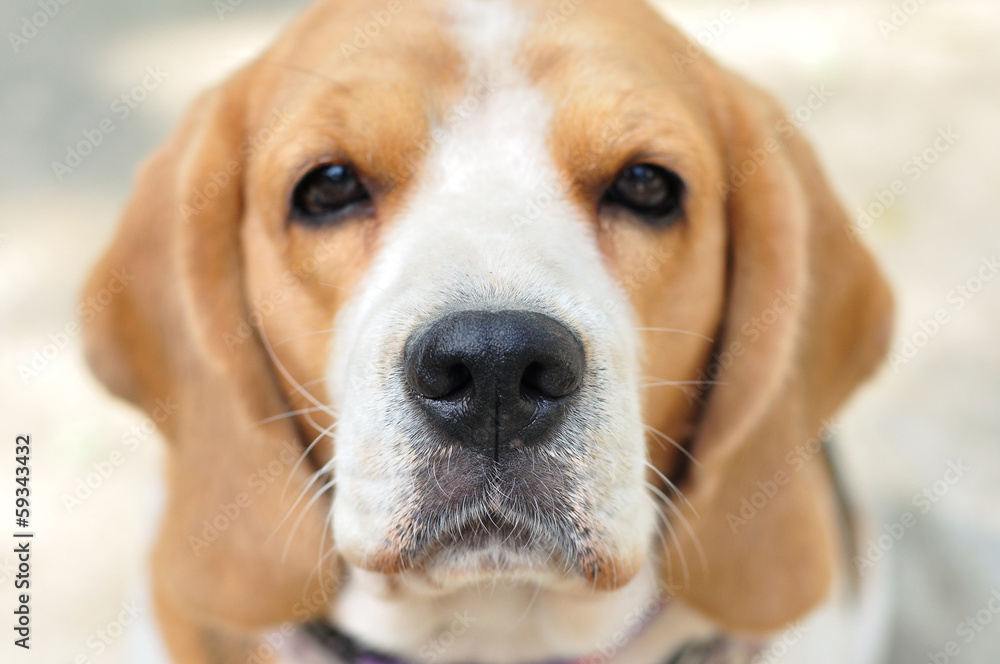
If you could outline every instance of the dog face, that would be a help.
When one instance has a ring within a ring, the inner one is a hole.
[[[168,506],[156,557],[161,613],[254,627],[323,610],[301,603],[302,590],[342,573],[342,563],[385,575],[405,574],[443,592],[497,577],[574,590],[619,588],[649,563],[684,600],[726,626],[768,629],[801,614],[825,595],[835,562],[831,501],[821,464],[787,470],[786,453],[809,438],[881,357],[888,336],[889,296],[868,255],[849,240],[844,219],[810,154],[772,102],[704,57],[678,65],[688,42],[640,2],[415,2],[360,49],[353,29],[380,16],[368,2],[320,2],[263,56],[199,100],[175,135],[144,169],[118,238],[91,282],[104,284],[106,271],[129,266],[137,280],[87,332],[91,360],[100,376],[120,394],[148,407],[158,398],[174,397],[182,409],[164,428],[172,443]],[[194,543],[202,523],[288,448],[303,462],[276,464],[272,485],[305,487],[301,496],[274,488],[255,497],[232,528],[206,547]],[[729,519],[758,484],[784,469],[788,480],[760,513],[737,530]],[[332,553],[316,564],[322,541]]]

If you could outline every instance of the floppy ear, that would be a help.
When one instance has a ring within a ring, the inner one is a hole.
[[[239,147],[244,138],[247,70],[198,99],[173,136],[142,168],[116,238],[90,278],[85,297],[95,297],[117,273],[127,285],[86,324],[86,349],[94,371],[115,392],[141,406],[156,420],[169,441],[166,507],[152,565],[160,615],[175,614],[210,624],[251,629],[295,618],[299,621],[323,607],[320,601],[304,610],[301,600],[328,576],[318,570],[321,535],[326,525],[322,501],[302,513],[309,495],[279,528],[311,475],[310,460],[297,464],[303,452],[296,426],[286,419],[259,425],[261,420],[289,410],[258,337],[229,348],[222,336],[247,319],[241,234],[244,162]],[[293,524],[299,521],[291,548],[283,555]]]
[[[735,77],[725,79],[730,109],[720,121],[726,141],[727,180],[718,188],[726,200],[729,234],[728,308],[717,353],[734,358],[728,368],[709,371],[717,384],[708,397],[692,450],[700,463],[692,467],[685,491],[699,515],[677,553],[697,561],[699,539],[705,562],[689,580],[670,578],[670,583],[688,603],[729,628],[755,631],[775,629],[803,614],[827,596],[839,559],[834,495],[819,448],[825,421],[878,365],[886,352],[891,330],[892,304],[890,292],[868,252],[848,235],[848,222],[808,147],[768,96]]]

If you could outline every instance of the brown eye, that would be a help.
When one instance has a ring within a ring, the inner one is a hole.
[[[296,221],[311,225],[321,225],[335,221],[361,204],[370,201],[369,195],[354,169],[348,165],[340,164],[327,164],[316,168],[305,175],[295,188],[293,195],[293,217]]]
[[[657,228],[662,228],[672,224],[681,216],[684,185],[679,176],[664,168],[649,164],[634,164],[622,170],[615,181],[605,195],[605,202],[621,207],[641,218],[645,223]]]

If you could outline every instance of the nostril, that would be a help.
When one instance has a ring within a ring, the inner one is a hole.
[[[540,384],[544,368],[541,363],[535,362],[528,365],[525,369],[521,379],[520,386],[522,397],[529,399],[548,398],[548,396]]]
[[[530,399],[545,399],[554,400],[564,398],[576,390],[580,381],[580,372],[573,362],[562,363],[556,362],[550,363],[532,362],[525,369],[522,375],[520,387],[523,396]]]
[[[464,364],[460,362],[448,364],[438,364],[434,362],[417,362],[409,364],[407,379],[412,388],[421,396],[429,399],[440,400],[450,400],[459,398],[471,390],[473,383],[472,371]]]
[[[462,397],[472,389],[473,383],[473,378],[470,370],[465,364],[457,363],[448,368],[447,373],[447,388],[445,393],[438,397],[431,397],[443,400],[454,400]]]

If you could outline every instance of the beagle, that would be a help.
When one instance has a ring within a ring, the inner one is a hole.
[[[89,289],[99,288],[116,269],[136,278],[86,329],[88,358],[110,390],[148,410],[164,398],[179,406],[160,426],[169,443],[165,507],[152,557],[151,589],[159,628],[173,661],[189,664],[344,662],[541,663],[869,662],[878,654],[871,578],[855,579],[837,492],[823,446],[829,418],[882,361],[891,331],[892,298],[870,254],[850,237],[847,221],[807,144],[768,95],[717,65],[639,0],[324,0],[311,7],[268,51],[198,99],[173,135],[143,167],[117,236],[95,270]]]

